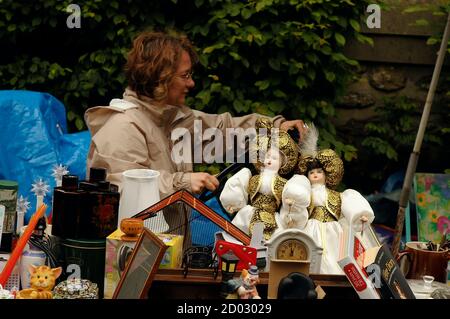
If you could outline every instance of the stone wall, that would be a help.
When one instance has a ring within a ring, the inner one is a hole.
[[[439,46],[425,44],[430,35],[442,33],[445,26],[446,16],[436,16],[429,12],[423,13],[401,13],[410,4],[418,1],[401,1],[400,5],[392,6],[389,11],[381,10],[381,29],[369,29],[363,25],[363,33],[374,40],[374,46],[359,43],[355,40],[349,42],[346,48],[346,56],[359,60],[362,66],[358,77],[348,86],[346,94],[337,106],[336,126],[343,126],[351,120],[368,121],[375,115],[374,108],[382,103],[384,97],[405,96],[424,104],[436,60],[436,56]],[[429,20],[429,25],[420,27],[412,24],[419,19]],[[447,58],[441,78],[446,75],[450,58]],[[443,90],[439,90],[435,100],[443,99]]]
[[[365,149],[360,145],[365,136],[364,125],[377,119],[376,108],[384,104],[384,98],[406,97],[417,105],[417,130],[433,72],[439,45],[427,45],[426,41],[432,35],[442,34],[448,17],[434,15],[430,12],[403,13],[405,8],[420,1],[391,1],[390,10],[381,10],[381,29],[372,29],[362,26],[363,32],[374,40],[374,47],[354,41],[348,41],[345,51],[346,55],[359,61],[361,66],[353,82],[346,89],[346,93],[336,106],[336,117],[332,119],[336,125],[338,133],[349,143],[358,147],[358,158],[352,163],[346,163],[346,173],[344,177],[344,183],[367,194],[379,190],[388,177],[396,171],[405,171],[414,142],[402,149],[396,149],[398,153],[398,160],[389,160],[385,157],[373,154],[373,150]],[[436,148],[436,144],[428,144],[425,140],[422,147],[417,171],[442,173],[450,167],[447,162],[450,157],[449,148]],[[450,90],[449,84],[450,54],[447,53],[430,116],[427,133],[435,119],[441,117],[442,111],[450,113],[450,97],[444,94]],[[430,23],[424,27],[413,25],[418,18],[426,20]],[[422,3],[441,3],[442,1],[427,1]]]

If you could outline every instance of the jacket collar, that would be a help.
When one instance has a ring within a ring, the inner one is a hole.
[[[140,96],[138,99],[136,92],[132,91],[131,89],[127,88],[123,95],[124,100],[125,100],[143,107],[147,110],[151,118],[156,125],[161,127],[166,126],[184,118],[188,117],[190,112],[192,112],[191,109],[186,106],[181,106],[167,105],[163,106],[156,104],[154,100],[150,98],[145,96]]]

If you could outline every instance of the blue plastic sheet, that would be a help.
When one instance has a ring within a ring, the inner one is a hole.
[[[44,198],[44,202],[49,206],[46,213],[48,217],[51,213],[53,189],[57,183],[52,175],[54,167],[60,164],[67,167],[70,173],[79,176],[82,180],[86,174],[86,160],[90,139],[90,135],[88,131],[71,134],[67,134],[66,113],[64,105],[50,94],[41,92],[5,90],[0,92],[0,143],[2,151],[0,158],[0,179],[14,180],[19,182],[19,196],[21,195],[29,201],[31,205],[25,217],[26,224],[36,209],[36,196],[31,192],[32,184],[41,179],[49,185],[49,191]]]

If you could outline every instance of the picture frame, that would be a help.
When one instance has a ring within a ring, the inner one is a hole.
[[[447,225],[450,219],[450,210],[447,208],[450,207],[450,174],[422,173],[416,173],[414,177],[414,190],[416,202],[417,228],[418,241],[423,242],[431,241],[438,244],[442,239]]]
[[[113,294],[113,299],[146,299],[148,291],[161,262],[167,247],[161,239],[160,239],[152,232],[147,228],[145,226],[135,246],[130,260],[127,265]]]

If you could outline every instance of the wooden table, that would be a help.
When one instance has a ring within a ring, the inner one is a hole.
[[[149,298],[154,299],[220,299],[220,290],[222,281],[220,273],[215,279],[213,269],[189,269],[187,276],[183,276],[183,270],[181,269],[159,269],[154,279],[149,292]],[[344,275],[327,275],[311,274],[310,276],[316,284],[322,287],[326,294],[326,298],[333,299],[337,298],[344,299],[358,299],[358,296]],[[258,292],[262,298],[267,298],[267,289],[269,273],[265,272],[261,272],[259,276],[261,281],[258,287]],[[237,272],[235,277],[240,276]]]

